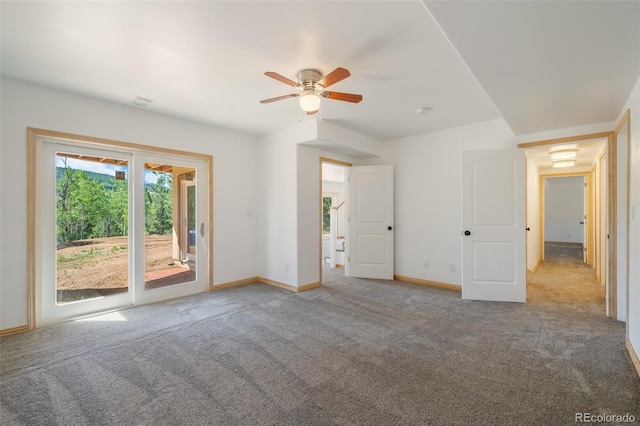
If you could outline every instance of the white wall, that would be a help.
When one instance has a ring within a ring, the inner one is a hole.
[[[320,281],[320,261],[321,257],[320,236],[321,206],[320,202],[321,194],[321,183],[320,179],[321,165],[320,161],[321,157],[347,162],[356,165],[359,160],[346,156],[325,151],[305,145],[298,145],[298,205],[298,258],[300,267],[299,274],[299,286]]]
[[[628,303],[627,322],[628,338],[636,353],[640,356],[640,78],[620,114],[619,119],[629,107],[631,111],[631,134],[629,156],[630,169],[629,206],[629,260]]]
[[[1,204],[2,266],[0,270],[0,293],[1,299],[0,330],[26,324],[26,134],[26,127],[33,127],[161,147],[173,148],[214,155],[214,285],[257,275],[256,171],[257,165],[257,145],[254,137],[152,113],[135,107],[125,107],[7,78],[2,78],[1,109]]]
[[[544,223],[544,241],[568,242],[581,243],[583,242],[584,225],[579,224],[583,220],[584,210],[584,176],[573,176],[569,177],[545,178]]]
[[[385,153],[378,159],[366,160],[367,164],[394,164],[394,188],[395,210],[394,214],[395,274],[433,281],[461,285],[462,230],[462,151],[470,150],[513,148],[513,133],[502,119],[412,136],[388,142]],[[456,265],[456,272],[450,272],[448,267],[452,264]],[[424,261],[429,261],[429,269],[424,268]]]
[[[260,210],[260,219],[259,268],[258,275],[265,278],[294,286],[298,286],[297,228],[297,143],[300,132],[304,132],[303,126],[295,126],[262,137],[259,143],[258,189]]]
[[[527,269],[531,270],[537,265],[541,258],[540,235],[541,237],[540,220],[540,210],[541,206],[540,193],[540,173],[538,168],[534,162],[527,160],[527,227],[531,230],[527,232]]]
[[[317,134],[316,122],[303,122],[262,137],[258,149],[260,160],[258,176],[259,186],[259,204],[261,208],[260,226],[260,241],[259,276],[296,287],[318,282],[320,278],[320,199],[321,195],[320,166],[320,157],[326,157],[354,164],[356,160],[347,156],[318,149],[307,145]]]
[[[316,155],[317,150],[307,146],[297,145],[297,176],[298,182],[297,203],[298,225],[297,237],[298,247],[298,259],[299,263],[298,280],[299,286],[320,282],[320,270],[321,248],[320,244],[321,232],[321,200],[321,173],[320,154]]]

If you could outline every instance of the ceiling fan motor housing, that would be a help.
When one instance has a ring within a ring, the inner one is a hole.
[[[310,91],[322,90],[323,87],[319,87],[317,83],[321,80],[323,76],[321,72],[317,70],[313,69],[306,69],[308,70],[303,70],[298,73],[298,79],[299,83],[305,92]]]

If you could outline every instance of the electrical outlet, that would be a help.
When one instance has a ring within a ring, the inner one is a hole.
[[[451,264],[449,269],[451,273],[452,272],[455,272],[456,270],[456,266],[455,264]]]
[[[429,269],[429,263],[430,262],[426,261],[424,263],[424,269]]]

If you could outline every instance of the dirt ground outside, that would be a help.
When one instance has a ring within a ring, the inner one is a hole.
[[[118,237],[98,238],[75,241],[71,244],[58,248],[57,253],[57,291],[84,290],[116,290],[125,291],[128,287],[128,265],[129,245],[128,236]],[[186,267],[172,257],[172,235],[151,235],[145,237],[145,275],[168,270],[167,274],[184,272]]]

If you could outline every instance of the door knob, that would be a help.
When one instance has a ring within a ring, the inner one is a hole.
[[[528,227],[527,226],[526,231],[530,231],[530,227]]]
[[[392,230],[392,226],[388,226],[387,230],[388,228],[388,230]]]
[[[467,236],[471,235],[471,232],[469,230],[465,230],[464,233],[465,236]]]

